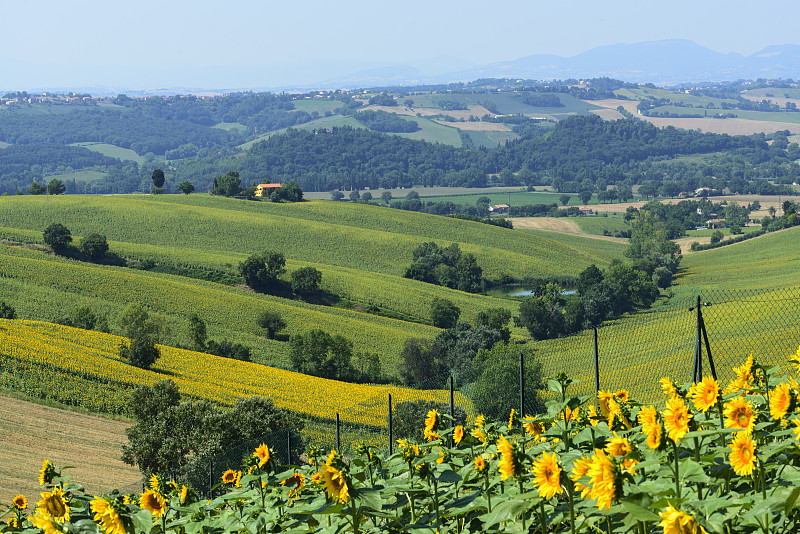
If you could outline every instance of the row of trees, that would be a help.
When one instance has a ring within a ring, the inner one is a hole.
[[[286,293],[287,284],[281,277],[286,272],[285,265],[285,258],[282,253],[274,251],[265,251],[264,253],[251,255],[239,265],[239,271],[250,288],[258,292],[276,294]],[[295,295],[303,297],[310,297],[320,290],[320,285],[322,278],[322,272],[312,267],[301,267],[291,273],[289,286]]]
[[[462,253],[458,244],[454,243],[447,247],[441,247],[434,242],[424,242],[413,251],[412,263],[406,270],[403,277],[407,278],[440,285],[462,291],[476,293],[482,291],[484,282],[482,276],[482,269],[477,263],[475,256],[470,253]]]

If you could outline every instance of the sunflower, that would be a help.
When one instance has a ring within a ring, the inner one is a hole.
[[[582,497],[586,497],[589,491],[589,487],[579,482],[582,477],[586,476],[591,463],[591,458],[587,457],[582,457],[574,462],[570,477],[575,484],[575,489],[582,492]]]
[[[680,396],[676,386],[669,377],[664,377],[660,379],[661,389],[667,397],[670,398],[677,396]]]
[[[453,440],[455,444],[460,444],[464,437],[464,429],[462,425],[457,425],[459,426],[456,426],[453,432]]]
[[[555,454],[551,455],[544,451],[540,459],[536,460],[532,466],[532,470],[534,474],[534,481],[538,489],[540,497],[546,498],[550,498],[557,494],[563,493],[563,489],[560,484],[560,476],[562,470],[558,463],[558,459]]]
[[[525,430],[527,436],[537,438],[537,442],[539,441],[543,441],[542,435],[545,431],[544,427],[541,423],[534,421],[528,420],[524,421],[522,425]]]
[[[705,413],[710,408],[716,405],[719,399],[719,386],[713,377],[705,377],[702,381],[693,385],[689,394],[693,401],[695,408]]]
[[[261,443],[254,451],[253,456],[259,460],[258,465],[259,468],[263,468],[269,462],[271,455],[269,448],[265,443]]]
[[[39,485],[43,486],[51,483],[52,479],[56,476],[56,471],[54,466],[46,459],[44,459],[40,472],[39,481]]]
[[[427,414],[425,421],[425,426],[424,430],[426,435],[429,433],[433,433],[438,429],[440,421],[440,417],[436,409],[431,409]]]
[[[731,450],[730,457],[730,462],[736,473],[740,475],[748,475],[752,474],[755,464],[755,446],[748,432],[740,431],[736,435],[730,446]]]
[[[681,397],[672,397],[667,402],[667,409],[663,412],[663,417],[669,438],[676,442],[680,440],[689,430],[689,422],[692,416],[688,411],[684,401]]]
[[[42,530],[46,534],[62,534],[60,526],[62,522],[50,516],[44,508],[37,508],[36,512],[28,518],[34,526]]]
[[[150,477],[149,482],[150,488],[155,491],[159,491],[159,480],[158,475],[154,474]]]
[[[343,504],[347,503],[349,498],[349,489],[347,480],[344,472],[329,465],[324,465],[321,472],[323,485],[327,493],[330,498]]]
[[[629,398],[630,396],[628,391],[626,390],[620,390],[614,393],[614,397],[617,402],[621,402],[625,403],[629,402]]]
[[[510,412],[508,423],[508,428],[511,429],[515,426],[518,420],[517,413],[516,415],[516,410],[512,408]]]
[[[487,466],[485,460],[482,456],[476,456],[474,459],[474,465],[476,470],[482,473],[485,472]]]
[[[786,415],[792,406],[793,398],[790,386],[788,383],[782,383],[773,390],[769,398],[770,412],[774,420],[775,419],[781,419]]]
[[[27,500],[24,496],[24,495],[21,494],[14,497],[13,501],[12,501],[14,505],[18,510],[22,510],[26,509],[28,505]]]
[[[594,405],[589,405],[587,409],[586,408],[587,417],[591,426],[597,426],[598,422],[598,417],[596,409]]]
[[[609,429],[613,426],[615,418],[621,413],[619,406],[613,393],[605,391],[598,391],[598,401],[600,412],[608,421]]]
[[[165,498],[159,493],[152,490],[148,490],[141,494],[139,501],[139,506],[144,509],[149,510],[153,516],[158,517],[162,516],[165,513],[167,505]]]
[[[796,417],[794,417],[792,421],[796,427],[792,429],[792,433],[796,436],[795,437],[796,440],[800,440],[800,420]]]
[[[640,462],[632,458],[623,459],[622,464],[625,470],[632,475],[635,475],[635,467]]]
[[[229,469],[223,473],[221,479],[224,484],[235,484],[237,475],[236,471]]]
[[[487,440],[487,435],[485,431],[482,427],[477,427],[471,431],[471,435],[482,443],[485,444]]]
[[[484,415],[480,414],[476,416],[474,424],[478,427],[483,427],[485,423],[485,419]]]
[[[42,499],[37,504],[38,507],[46,511],[47,514],[53,518],[60,521],[69,521],[70,517],[70,508],[68,503],[64,497],[62,488],[58,487],[54,487],[52,492],[42,492],[41,495]]]
[[[604,508],[608,511],[613,501],[617,500],[620,487],[616,481],[618,473],[618,469],[612,458],[608,456],[601,450],[595,449],[593,457],[588,467],[586,474],[590,479],[591,485],[587,493],[588,497],[596,500],[599,510]]]
[[[663,534],[708,534],[706,530],[695,521],[693,517],[672,507],[671,503],[664,512],[658,512],[663,521],[659,524],[663,529]]]
[[[663,432],[661,423],[658,418],[658,413],[653,405],[640,410],[637,417],[638,421],[642,426],[642,433],[647,436],[647,446],[652,449],[657,449],[661,446],[662,434]]]
[[[90,503],[91,509],[95,512],[94,521],[100,525],[101,529],[107,534],[126,534],[126,529],[123,521],[118,512],[115,508],[112,503],[100,497],[96,496]]]
[[[179,497],[180,495],[180,502],[181,504],[185,504],[189,493],[189,489],[186,485],[182,485],[181,487]]]
[[[755,425],[757,414],[753,409],[750,402],[741,397],[738,397],[724,404],[724,414],[726,418],[725,426],[729,428],[740,429],[750,433]]]
[[[730,382],[725,391],[727,393],[731,392],[744,391],[751,389],[754,381],[754,377],[752,373],[752,369],[754,361],[752,356],[752,354],[740,368],[733,368],[736,377]]]
[[[305,475],[296,471],[292,476],[280,482],[280,485],[290,488],[289,493],[289,497],[290,499],[298,496],[305,484]]]
[[[614,437],[610,439],[605,448],[606,452],[614,456],[624,456],[628,454],[633,450],[627,438],[620,438],[615,431],[613,434]]]
[[[502,481],[512,476],[518,480],[523,471],[521,460],[521,454],[518,448],[510,443],[503,435],[497,440],[497,450],[502,456],[499,465],[499,469]]]

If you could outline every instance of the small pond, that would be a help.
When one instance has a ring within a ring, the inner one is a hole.
[[[484,293],[488,296],[499,297],[511,297],[530,296],[534,294],[534,287],[522,285],[506,285],[504,286],[500,286],[489,289]],[[562,295],[572,295],[576,293],[576,290],[572,289],[568,289],[563,291],[562,290]]]

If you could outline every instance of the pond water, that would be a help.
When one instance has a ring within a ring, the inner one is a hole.
[[[500,286],[489,289],[484,293],[487,295],[497,297],[509,297],[530,296],[534,294],[534,287],[521,285],[507,285],[505,286]],[[572,289],[562,290],[562,295],[573,295],[577,291]]]

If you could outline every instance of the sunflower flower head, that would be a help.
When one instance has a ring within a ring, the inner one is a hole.
[[[731,465],[736,473],[740,475],[751,475],[755,466],[755,446],[749,433],[744,431],[738,431],[730,446],[731,452],[729,457]]]
[[[271,452],[268,446],[264,443],[262,443],[254,450],[253,457],[257,459],[259,468],[263,468],[269,463],[271,456]]]
[[[664,534],[708,534],[704,528],[696,522],[694,518],[687,514],[674,508],[670,504],[665,511],[658,513],[662,520],[659,526],[663,528]]]
[[[661,387],[668,399],[679,396],[679,393],[677,387],[672,380],[668,377],[663,377],[660,381]]]
[[[455,444],[460,444],[464,437],[464,429],[462,425],[457,425],[459,426],[456,426],[453,432],[453,440]]]
[[[755,363],[752,354],[741,367],[733,368],[736,377],[730,382],[725,391],[726,393],[735,392],[745,392],[750,389],[752,389],[755,380],[752,370]]]
[[[574,462],[570,477],[575,484],[575,489],[582,492],[580,496],[586,497],[590,488],[579,481],[587,475],[591,462],[591,457],[582,457]]]
[[[737,397],[724,404],[725,426],[729,428],[744,430],[747,432],[752,432],[757,418],[757,413],[753,408],[750,402],[741,397]]]
[[[663,428],[657,410],[652,405],[641,409],[638,414],[637,418],[642,427],[642,433],[647,436],[647,444],[649,448],[654,449],[660,448],[662,444],[662,440]]]
[[[618,466],[611,456],[606,455],[602,450],[595,449],[593,457],[586,472],[591,484],[588,489],[586,496],[592,499],[596,500],[598,508],[609,510],[612,503],[620,499],[622,491],[620,477],[620,471]]]
[[[345,472],[327,464],[322,467],[321,473],[322,477],[322,483],[329,498],[344,504],[348,502],[350,495],[350,484]]]
[[[39,481],[39,486],[44,486],[50,484],[54,478],[58,475],[54,466],[46,459],[44,459],[40,472]]]
[[[471,432],[471,436],[472,436],[483,444],[486,444],[488,437],[486,432],[483,427],[475,427]]]
[[[609,440],[604,450],[609,454],[615,456],[625,456],[631,452],[632,452],[632,448],[627,438],[620,438],[615,431],[613,434],[614,437]]]
[[[669,438],[677,443],[685,434],[689,432],[689,422],[693,416],[689,413],[683,398],[679,397],[673,397],[667,401],[667,407],[663,413],[663,418],[668,434]]]
[[[508,423],[508,427],[509,429],[513,429],[517,424],[519,419],[517,415],[516,411],[513,407],[510,412]]]
[[[543,424],[539,422],[531,420],[530,416],[526,416],[526,421],[525,419],[522,425],[525,430],[526,436],[533,437],[536,443],[544,442],[546,440],[543,436],[545,429]]]
[[[140,495],[139,504],[140,508],[148,510],[155,517],[160,517],[165,513],[167,506],[166,499],[158,492],[152,490],[148,490]]]
[[[23,510],[27,508],[28,504],[27,500],[23,494],[18,494],[12,501],[14,507],[19,510]]]
[[[621,415],[620,407],[613,393],[606,391],[598,391],[598,403],[601,415],[607,419],[609,428],[613,427],[616,418]]]
[[[157,474],[152,474],[152,475],[149,479],[149,483],[150,489],[154,490],[155,491],[159,491],[160,483],[159,478]]]
[[[240,476],[241,472],[238,472],[231,469],[227,469],[223,474],[221,478],[222,482],[227,485],[235,485],[239,476]]]
[[[775,420],[781,419],[796,405],[795,398],[792,394],[791,385],[787,381],[777,386],[770,394],[769,399],[770,413]]]
[[[431,409],[427,414],[425,421],[425,432],[434,432],[438,430],[441,421],[441,417],[436,409]]]
[[[474,465],[476,470],[481,473],[486,473],[487,465],[486,461],[485,460],[482,456],[476,456],[474,459]]]
[[[713,377],[707,376],[700,382],[694,384],[690,390],[689,394],[694,404],[695,408],[705,413],[709,409],[716,405],[719,399],[720,389],[718,384]]]
[[[561,494],[564,490],[560,483],[560,478],[562,470],[558,462],[558,458],[556,454],[551,455],[544,451],[541,457],[534,462],[532,468],[534,476],[534,483],[536,484],[540,497],[549,499],[557,494]]]
[[[485,422],[485,416],[481,414],[480,414],[476,416],[475,420],[474,425],[481,428],[484,426]]]
[[[126,534],[126,530],[124,522],[120,514],[119,506],[115,500],[110,500],[97,496],[90,503],[90,507],[94,514],[94,521],[100,526],[101,530],[107,534]]]
[[[305,475],[299,472],[294,472],[292,476],[280,482],[280,485],[284,486],[289,488],[289,498],[299,498],[299,495],[305,485]]]
[[[41,492],[42,499],[37,503],[38,508],[44,510],[48,515],[57,520],[62,521],[69,521],[70,517],[70,508],[69,503],[65,497],[62,488],[56,486],[52,492]]]
[[[502,481],[512,477],[519,480],[524,471],[523,466],[523,455],[518,446],[509,442],[505,437],[501,435],[497,442],[497,450],[501,455],[501,459],[499,463],[499,469]]]

